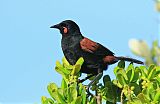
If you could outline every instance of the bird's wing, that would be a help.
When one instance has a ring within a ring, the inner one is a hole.
[[[84,37],[80,42],[81,49],[84,51],[94,54],[98,56],[112,56],[115,54],[112,52],[108,49],[102,45],[93,41],[89,39]]]

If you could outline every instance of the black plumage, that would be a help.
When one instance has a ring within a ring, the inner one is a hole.
[[[85,37],[81,34],[79,26],[73,21],[71,20],[66,20],[56,25],[50,27],[59,29],[61,34],[62,34],[61,46],[64,54],[66,58],[70,64],[74,65],[79,58],[82,57],[84,58],[84,62],[80,71],[83,73],[97,75],[97,77],[102,75],[104,69],[105,71],[108,67],[108,65],[116,63],[119,60],[129,61],[135,63],[139,64],[143,64],[144,63],[140,61],[135,59],[124,57],[118,57],[114,56],[114,53],[107,48],[100,44],[89,39]],[[92,82],[88,85],[90,86],[93,82]],[[96,78],[95,79],[96,81]]]

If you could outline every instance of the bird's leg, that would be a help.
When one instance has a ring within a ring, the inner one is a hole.
[[[79,80],[78,83],[82,83],[88,79],[96,75],[92,74],[88,76],[83,79]]]
[[[87,90],[88,95],[92,95],[91,94],[89,90],[90,86],[92,86],[93,83],[97,80],[101,79],[102,75],[103,77],[103,73],[100,68],[99,70],[98,68],[98,75],[88,84],[87,88],[86,92]]]

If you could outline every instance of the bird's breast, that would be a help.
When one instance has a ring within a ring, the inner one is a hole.
[[[68,43],[65,42],[63,43],[62,44],[62,48],[64,55],[69,63],[73,65],[76,63],[80,56],[79,48],[80,50],[79,45],[78,43],[74,43],[66,42]]]

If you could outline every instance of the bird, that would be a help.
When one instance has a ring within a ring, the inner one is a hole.
[[[143,62],[136,59],[131,58],[127,57],[119,56],[115,56],[115,54],[110,50],[101,44],[90,39],[84,36],[83,35],[80,30],[80,28],[77,24],[77,23],[72,20],[65,20],[63,21],[50,27],[50,28],[54,28],[59,30],[62,36],[61,43],[62,50],[67,61],[72,65],[76,64],[77,60],[81,57],[83,57],[84,61],[84,63],[82,64],[80,72],[83,73],[90,74],[90,76],[86,77],[85,80],[93,76],[97,76],[88,84],[87,91],[89,93],[90,93],[89,90],[90,87],[95,81],[100,79],[103,75],[103,71],[108,69],[108,66],[112,64],[114,64],[120,60],[127,61],[134,63],[140,64],[144,64]]]

